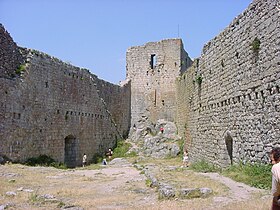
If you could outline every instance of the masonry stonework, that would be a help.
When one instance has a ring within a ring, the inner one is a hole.
[[[6,156],[14,161],[24,161],[28,158],[44,154],[49,155],[59,162],[63,162],[72,167],[81,164],[82,154],[86,153],[90,156],[104,153],[105,149],[115,146],[117,139],[127,137],[130,126],[141,126],[143,122],[155,123],[160,119],[175,122],[180,136],[185,140],[185,148],[189,151],[191,162],[204,159],[222,167],[241,161],[256,162],[268,162],[267,152],[274,146],[280,146],[280,24],[279,2],[275,0],[254,0],[244,12],[234,19],[226,29],[204,46],[201,57],[192,61],[184,50],[182,39],[169,39],[129,48],[126,55],[127,61],[127,79],[120,85],[115,85],[99,79],[87,70],[73,66],[40,52],[17,47],[2,25],[0,25],[0,93],[1,98],[0,115],[0,156]]]
[[[126,61],[127,59],[127,77],[131,82],[131,125],[137,126],[141,122],[147,120],[154,123],[159,119],[165,119],[174,122],[176,114],[175,79],[189,67],[192,62],[183,48],[183,44],[181,39],[168,39],[157,42],[150,42],[142,46],[132,47],[127,50]]]
[[[277,9],[277,0],[256,0],[244,12],[234,19],[230,25],[221,33],[205,45],[201,56],[186,73],[177,80],[177,93],[179,97],[177,108],[177,122],[179,134],[185,138],[186,146],[190,153],[192,160],[199,160],[203,159],[224,167],[234,162],[244,161],[255,162],[268,162],[268,153],[273,146],[280,146],[280,89],[280,13]]]
[[[5,75],[0,77],[1,114],[0,123],[0,136],[1,142],[0,155],[6,156],[14,161],[24,161],[28,158],[45,154],[50,156],[59,162],[63,162],[70,167],[80,165],[83,153],[87,154],[89,159],[96,154],[104,154],[105,150],[116,145],[116,141],[121,138],[123,133],[128,133],[129,127],[129,117],[130,107],[128,106],[130,98],[129,82],[122,87],[120,86],[111,84],[99,79],[87,70],[72,66],[46,54],[33,50],[15,47],[25,59],[22,63],[24,67],[20,75],[9,77],[11,71],[5,73]],[[112,96],[109,100],[101,98],[105,95]],[[124,114],[120,117],[115,113],[122,113]],[[13,71],[16,72],[15,65]]]
[[[16,73],[16,70],[21,66],[19,65],[23,62],[23,58],[19,51],[19,50],[16,44],[11,37],[9,33],[5,30],[4,26],[0,23],[0,73],[0,77],[15,77]]]

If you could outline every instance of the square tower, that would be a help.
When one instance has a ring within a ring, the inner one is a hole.
[[[142,46],[138,46],[129,48],[126,53],[127,71],[127,79],[131,80],[131,125],[136,125],[144,119],[148,120],[149,122],[154,123],[159,119],[163,119],[174,122],[175,119],[176,107],[175,81],[177,76],[184,72],[193,63],[184,49],[183,44],[181,39],[168,39],[157,42],[150,42]]]

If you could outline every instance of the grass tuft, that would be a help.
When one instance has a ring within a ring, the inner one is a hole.
[[[210,172],[221,172],[221,169],[218,167],[204,160],[202,160],[191,164],[190,166],[190,170],[191,169],[197,172],[201,172],[205,173]]]
[[[117,146],[114,150],[113,156],[114,158],[121,157],[135,157],[137,155],[136,152],[127,153],[131,147],[131,144],[123,140],[121,140],[117,142]]]
[[[241,182],[242,182],[251,186],[262,189],[271,189],[271,165],[261,164],[260,163],[254,164],[244,164],[240,163],[231,166],[222,172],[222,175],[224,175],[231,178],[236,181]]]

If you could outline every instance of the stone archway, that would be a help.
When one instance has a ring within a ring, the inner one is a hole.
[[[78,151],[78,143],[76,138],[72,135],[68,135],[65,139],[64,156],[64,162],[67,167],[72,168],[76,167],[77,163]]]
[[[233,140],[229,132],[227,132],[225,136],[225,142],[227,150],[227,154],[228,154],[230,160],[230,164],[233,164]]]

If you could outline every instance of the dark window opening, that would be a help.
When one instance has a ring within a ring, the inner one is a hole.
[[[45,87],[48,88],[49,87],[48,82],[45,82]]]
[[[163,99],[162,101],[162,105],[164,106],[165,105],[165,101]]]
[[[154,69],[156,66],[157,61],[156,56],[157,55],[153,54],[151,56],[151,62],[150,60],[151,68],[152,69]]]

